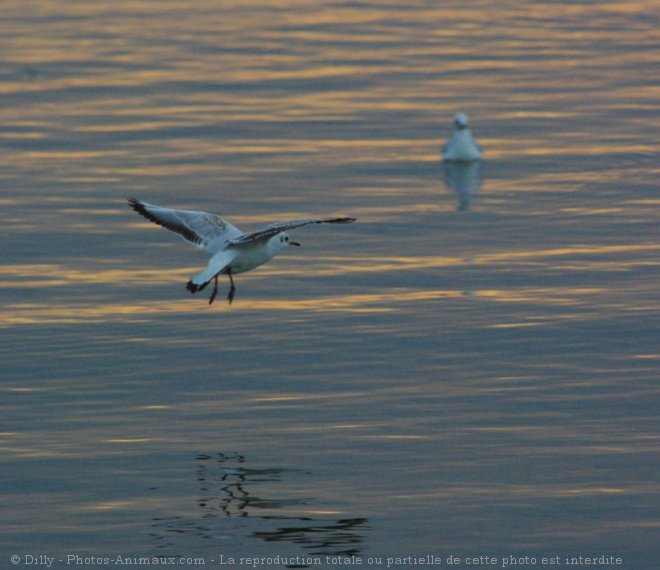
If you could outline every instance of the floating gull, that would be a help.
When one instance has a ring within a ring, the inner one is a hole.
[[[474,161],[482,158],[482,153],[480,148],[473,139],[468,123],[468,118],[466,114],[462,113],[457,113],[454,118],[453,132],[450,139],[443,149],[442,155],[445,161]]]
[[[205,269],[191,278],[185,287],[192,293],[200,292],[214,279],[215,285],[208,304],[213,303],[218,291],[218,276],[223,273],[229,277],[230,287],[227,299],[231,305],[236,290],[232,275],[250,270],[267,262],[289,245],[300,246],[298,242],[290,240],[286,230],[311,224],[330,223],[353,223],[355,218],[310,218],[274,223],[252,232],[245,233],[217,215],[199,211],[176,210],[158,206],[130,197],[127,202],[137,212],[149,220],[178,234],[196,246],[207,250],[212,256]]]

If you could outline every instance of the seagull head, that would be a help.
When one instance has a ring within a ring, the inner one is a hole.
[[[468,128],[468,117],[465,113],[459,112],[454,117],[454,125],[455,129],[459,130],[463,130]]]
[[[284,248],[291,245],[294,246],[300,246],[302,245],[298,242],[291,240],[287,232],[282,232],[276,237],[279,237],[279,240],[282,246],[282,248]]]

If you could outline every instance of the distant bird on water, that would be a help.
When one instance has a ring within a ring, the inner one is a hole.
[[[218,276],[222,274],[229,276],[230,286],[227,298],[230,304],[233,300],[236,288],[233,279],[233,275],[251,270],[267,262],[289,245],[300,246],[300,243],[290,240],[286,230],[311,224],[332,223],[342,224],[355,222],[355,218],[308,218],[274,223],[252,232],[244,233],[229,222],[216,215],[199,211],[178,210],[162,207],[130,197],[127,202],[134,210],[149,220],[178,234],[194,245],[207,250],[212,256],[205,269],[191,278],[185,288],[193,294],[202,290],[214,279],[214,288],[209,300],[209,304],[213,303],[218,291]]]
[[[474,140],[468,124],[468,118],[466,114],[462,113],[457,113],[454,118],[453,131],[451,136],[448,142],[443,149],[442,155],[444,161],[459,161],[466,162],[478,160],[482,158],[482,152],[480,148]]]

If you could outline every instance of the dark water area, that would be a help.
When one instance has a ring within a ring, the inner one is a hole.
[[[304,2],[120,1],[111,3],[9,0],[0,9],[0,220],[2,225],[0,359],[0,567],[32,567],[52,556],[52,568],[126,566],[124,558],[176,557],[181,567],[252,567],[240,557],[265,560],[259,567],[384,567],[522,568],[579,567],[653,569],[658,561],[659,208],[658,13],[653,2]],[[169,207],[218,213],[245,231],[279,220],[317,215],[357,217],[350,226],[311,226],[290,232],[303,247],[288,249],[265,266],[236,277],[236,301],[226,304],[226,279],[215,304],[183,288],[208,257],[126,207],[128,195]],[[440,153],[457,111],[466,112],[486,158],[473,166],[442,165]]]

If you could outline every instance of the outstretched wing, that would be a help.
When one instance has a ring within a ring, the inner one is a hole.
[[[178,234],[197,247],[205,248],[214,253],[231,240],[241,236],[243,232],[217,215],[199,211],[177,210],[162,207],[130,197],[127,202],[134,210],[149,220],[161,226]]]
[[[355,222],[355,218],[345,217],[347,218],[311,218],[287,221],[271,224],[253,232],[244,234],[230,241],[230,245],[239,245],[259,241],[266,240],[273,236],[285,231],[299,227],[312,224],[331,223],[338,223],[342,224]]]

